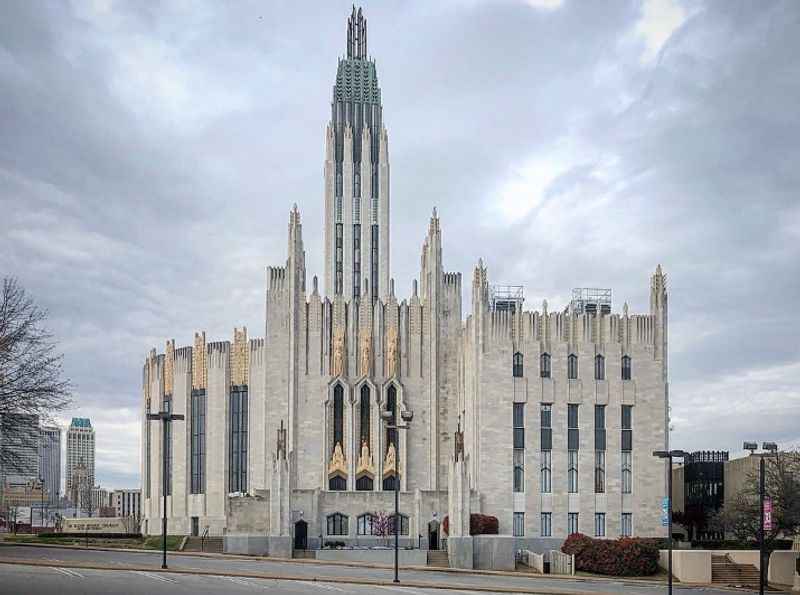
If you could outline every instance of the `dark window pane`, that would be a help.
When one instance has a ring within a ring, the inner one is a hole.
[[[513,448],[524,448],[524,432],[525,432],[524,428],[513,428]]]
[[[548,428],[541,428],[541,450],[552,450],[552,429]]]
[[[575,429],[568,429],[568,450],[579,450],[579,430]]]

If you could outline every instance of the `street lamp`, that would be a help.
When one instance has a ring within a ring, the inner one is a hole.
[[[393,582],[399,583],[398,572],[399,574],[399,536],[401,525],[399,514],[399,464],[400,460],[398,444],[399,442],[399,430],[408,430],[413,417],[413,411],[401,411],[401,417],[405,425],[398,425],[395,420],[395,411],[384,411],[380,414],[388,430],[395,430],[395,449],[398,447],[394,471],[395,512],[394,519],[395,546],[394,567],[394,578]]]
[[[155,413],[147,413],[147,421],[155,421],[160,420],[162,423],[162,430],[163,486],[162,485],[163,499],[162,534],[163,557],[162,564],[162,569],[167,569],[167,492],[168,480],[167,475],[168,469],[167,448],[168,432],[169,424],[173,421],[184,420],[184,415],[180,414],[174,414],[168,411],[162,411]]]
[[[690,454],[682,450],[672,450],[668,451],[653,451],[653,456],[664,459],[668,459],[669,463],[667,484],[668,498],[667,497],[668,507],[667,511],[668,521],[668,594],[672,595],[673,587],[672,558],[673,541],[672,534],[672,462],[673,458],[685,459],[690,457]]]
[[[759,594],[763,595],[765,586],[764,555],[765,512],[764,507],[765,495],[765,457],[762,452],[759,462],[759,489],[760,511],[760,520],[758,533],[759,545]],[[779,448],[775,442],[762,442],[762,450],[775,454]],[[744,442],[743,449],[750,451],[751,457],[758,448],[757,442]]]

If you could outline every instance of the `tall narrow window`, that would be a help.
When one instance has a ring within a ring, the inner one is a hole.
[[[569,512],[568,515],[568,535],[574,534],[579,532],[579,513],[575,512]]]
[[[363,535],[368,536],[374,534],[374,524],[375,516],[369,513],[365,513],[357,517],[357,535]]]
[[[540,436],[541,440],[540,473],[540,493],[551,493],[552,489],[552,460],[551,456],[552,450],[552,404],[540,404]]]
[[[605,493],[605,451],[597,450],[595,453],[595,467],[594,471],[595,481],[595,493]]]
[[[172,438],[172,422],[168,422],[166,425],[165,442],[164,446],[167,463],[167,474],[166,495],[171,495],[172,491],[172,473],[173,467]],[[172,412],[172,395],[165,395],[163,400],[164,410],[170,413]]]
[[[335,228],[335,293],[340,295],[343,291],[343,227],[342,223],[336,223]]]
[[[568,493],[578,493],[578,450],[570,450],[568,453]]]
[[[524,417],[524,403],[513,403],[513,488],[514,492],[524,492],[524,456],[525,440]]]
[[[548,512],[541,512],[541,537],[552,537],[552,513]]]
[[[360,397],[360,439],[362,443],[366,442],[369,447],[370,443],[370,388],[365,384],[361,386]]]
[[[595,405],[595,458],[594,473],[595,493],[605,493],[605,463],[606,459],[605,455],[606,447],[605,410],[605,405]]]
[[[205,389],[191,390],[191,433],[190,454],[191,474],[190,493],[196,494],[204,493],[205,481],[205,461],[206,447],[205,430],[206,408],[206,394]]]
[[[606,533],[605,524],[605,513],[595,513],[595,537],[604,537]]]
[[[516,352],[513,356],[512,367],[512,371],[513,377],[523,377],[523,356],[520,352]]]
[[[571,353],[568,357],[567,363],[568,379],[578,379],[578,360],[577,355]]]
[[[344,438],[343,433],[344,427],[344,390],[342,384],[338,384],[334,387],[333,410],[333,450],[335,451],[337,444],[344,452]],[[329,490],[338,491],[346,490],[346,478],[338,474],[329,478]]]
[[[248,440],[248,389],[246,385],[232,386],[229,398],[230,424],[229,492],[247,492]]]
[[[632,417],[633,407],[629,405],[622,405],[621,412],[621,467],[622,493],[632,493]]]
[[[361,224],[353,224],[353,298],[356,299],[360,297],[361,293]]]
[[[513,512],[513,536],[520,537],[524,536],[524,512]]]
[[[397,417],[397,398],[395,385],[391,384],[387,390],[386,411],[390,411],[391,415],[388,425],[395,425]],[[390,429],[386,428],[386,448],[388,452],[389,445],[394,445],[396,456],[397,464],[399,464],[399,450],[397,442],[398,435],[396,429]],[[395,490],[395,476],[394,474],[383,479],[383,490]]]
[[[623,355],[621,362],[621,376],[622,380],[631,380],[631,358],[627,355]]]
[[[551,356],[547,353],[542,353],[540,356],[540,376],[543,378],[551,378]]]
[[[568,450],[579,450],[579,405],[575,404],[568,404]]]
[[[632,528],[632,513],[621,513],[621,535],[624,537],[629,537],[633,535]]]
[[[595,380],[605,380],[605,359],[603,355],[597,354],[595,357]]]
[[[379,228],[377,224],[373,224],[371,227],[371,282],[370,291],[372,298],[374,304],[377,299],[379,294],[379,278],[378,274],[379,262]]]
[[[151,425],[149,419],[145,425],[146,456],[145,465],[145,497],[150,499],[151,495]],[[149,398],[146,402],[146,413],[151,414],[151,406]]]

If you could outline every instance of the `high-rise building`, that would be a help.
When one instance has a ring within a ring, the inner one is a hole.
[[[139,517],[141,513],[141,489],[120,489],[114,491],[112,497],[112,505],[115,509],[117,517]]]
[[[0,476],[10,484],[25,484],[40,477],[39,468],[39,420],[38,415],[13,413],[8,413],[0,416]]]
[[[72,485],[75,468],[79,463],[85,466],[86,480],[89,486],[94,486],[95,476],[95,433],[88,418],[73,418],[67,433],[66,460],[66,494],[73,494]]]
[[[40,477],[43,482],[46,490],[48,502],[53,505],[57,502],[61,488],[61,429],[56,426],[46,426],[41,429],[41,438],[39,448],[39,467]]]

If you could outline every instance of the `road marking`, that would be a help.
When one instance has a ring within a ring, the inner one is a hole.
[[[254,587],[254,585],[248,581],[245,580],[240,578],[234,577],[222,576],[220,577],[219,577],[234,583],[237,584],[250,587]]]
[[[178,582],[174,579],[160,576],[143,571],[133,571],[134,573],[143,575],[149,578],[163,582],[175,583]]]
[[[411,587],[397,587],[382,585],[375,585],[379,588],[409,594],[409,593],[413,594],[415,593],[424,595],[424,592],[418,590]]]
[[[84,576],[76,571],[64,568],[54,567],[50,567],[54,570],[60,573],[73,578],[84,578]]]
[[[298,583],[304,585],[322,589],[341,592],[346,592],[342,589],[333,585],[328,584],[315,581],[298,581]]]

